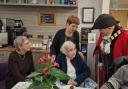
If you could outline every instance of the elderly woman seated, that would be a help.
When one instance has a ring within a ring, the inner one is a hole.
[[[90,70],[83,60],[84,59],[81,59],[80,55],[76,52],[76,48],[75,44],[70,41],[66,41],[62,46],[60,50],[62,53],[60,53],[57,57],[56,61],[58,62],[60,66],[59,68],[65,72],[70,78],[71,79],[64,81],[60,81],[63,83],[67,85],[68,83],[68,85],[79,86],[83,83],[81,82],[84,82],[85,79],[89,77],[90,73]]]
[[[30,73],[34,71],[34,67],[32,53],[30,49],[31,49],[30,43],[28,39],[27,38],[23,36],[21,36],[17,37],[14,41],[15,51],[12,52],[9,57],[8,64],[8,72],[6,82],[6,89],[11,89],[17,82],[24,81],[26,80],[26,76],[30,74]]]

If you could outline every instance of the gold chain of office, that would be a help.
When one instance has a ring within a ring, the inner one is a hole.
[[[112,36],[107,39],[103,39],[103,43],[105,44],[109,43],[117,37],[121,32],[119,29],[117,32],[112,35]]]

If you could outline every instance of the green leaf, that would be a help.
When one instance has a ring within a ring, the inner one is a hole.
[[[50,60],[49,60],[43,64],[45,68],[53,66],[52,65],[50,61]]]
[[[56,89],[60,89],[55,85],[53,88]]]
[[[33,79],[36,81],[40,82],[41,83],[43,79],[43,76],[37,76]]]
[[[26,77],[28,78],[32,78],[40,75],[42,74],[37,72],[33,72]]]
[[[32,81],[32,83],[29,87],[28,89],[38,89],[40,88],[35,88],[41,86],[41,83],[37,81]]]
[[[50,72],[50,75],[54,76],[58,79],[61,80],[68,80],[69,78],[69,76],[61,70],[57,68],[52,68]]]

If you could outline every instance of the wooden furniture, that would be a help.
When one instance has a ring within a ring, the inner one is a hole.
[[[5,48],[0,48],[0,59],[8,59],[9,55],[11,51],[16,50],[14,48],[10,47],[3,47]],[[34,59],[35,58],[37,58],[41,56],[46,55],[51,52],[48,50],[34,49],[32,49]]]

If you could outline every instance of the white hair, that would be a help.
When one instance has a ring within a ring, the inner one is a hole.
[[[27,37],[23,36],[17,36],[15,40],[14,41],[14,47],[18,50],[19,50],[19,46],[23,44],[24,41],[28,40]]]
[[[69,41],[65,41],[61,47],[60,50],[63,54],[67,55],[67,51],[69,47],[70,49],[70,46],[75,45],[73,42]]]

